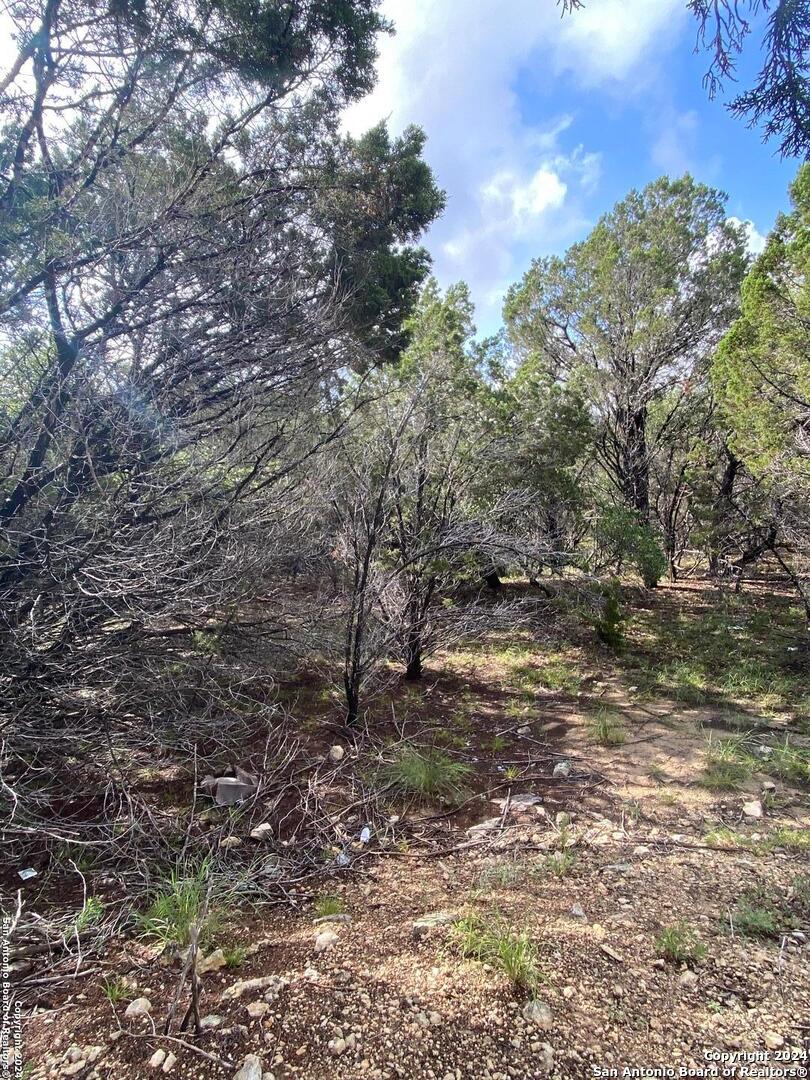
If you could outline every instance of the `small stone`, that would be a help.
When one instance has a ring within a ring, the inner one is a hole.
[[[337,943],[339,939],[338,935],[335,931],[327,929],[319,933],[315,940],[314,950],[317,955],[331,948]]]
[[[768,1049],[773,1050],[779,1050],[784,1044],[784,1038],[772,1030],[770,1030],[765,1033],[764,1040]]]
[[[152,1069],[157,1069],[161,1067],[166,1057],[166,1051],[163,1049],[158,1049],[153,1054],[149,1060],[148,1066]]]
[[[523,1018],[536,1025],[542,1030],[551,1030],[553,1018],[551,1009],[548,1004],[538,999],[532,999],[525,1004],[522,1011]]]
[[[265,1001],[255,1001],[249,1003],[247,1006],[247,1012],[252,1019],[259,1019],[267,1014],[271,1010],[271,1005]]]
[[[124,1019],[139,1019],[148,1016],[152,1009],[152,1005],[149,999],[145,997],[140,997],[130,1002],[124,1013]]]
[[[342,761],[345,755],[345,751],[343,747],[339,745],[333,745],[328,752],[328,760],[331,762],[336,764]]]
[[[263,1067],[261,1059],[256,1055],[252,1054],[248,1054],[245,1058],[242,1065],[236,1074],[234,1075],[233,1080],[263,1080]]]
[[[695,985],[698,981],[698,977],[695,972],[689,969],[685,969],[681,974],[679,980],[680,985],[686,987]]]
[[[563,997],[567,1000],[571,1000],[575,994],[575,989],[573,985],[568,985],[563,988],[562,993]]]
[[[566,828],[571,825],[571,821],[572,821],[570,813],[564,811],[560,811],[555,816],[555,823],[557,827],[561,829]]]
[[[255,827],[250,833],[251,838],[261,841],[270,839],[273,835],[273,828],[271,824],[267,822],[264,822]]]
[[[768,780],[762,782],[761,788],[764,794],[773,793],[776,791],[776,786],[775,782]]]
[[[571,913],[575,918],[582,919],[586,919],[586,914],[584,910],[580,905],[575,903],[573,904],[571,909]]]
[[[554,1066],[554,1050],[549,1043],[545,1042],[541,1044],[538,1053],[538,1057],[536,1065],[542,1075],[550,1073]]]
[[[747,802],[743,805],[743,815],[752,819],[760,819],[763,815],[763,809],[761,801],[757,799]]]
[[[77,1075],[86,1068],[88,1063],[84,1057],[71,1064],[65,1066],[62,1071],[62,1075],[67,1076],[73,1076]]]
[[[209,1014],[201,1019],[200,1025],[203,1030],[208,1030],[215,1029],[221,1026],[223,1022],[223,1018],[219,1015],[215,1014]]]
[[[460,917],[457,913],[445,912],[434,912],[425,914],[415,921],[412,926],[412,938],[417,941],[429,935],[431,931],[435,928],[454,924],[459,921]]]
[[[232,835],[224,837],[219,844],[220,849],[226,850],[240,846],[241,846],[242,842],[241,838]]]
[[[288,985],[288,980],[282,976],[271,975],[247,980],[240,980],[224,990],[221,996],[221,1001],[237,1000],[245,993],[265,991],[264,995],[267,1000],[274,1000],[283,988]]]
[[[86,1058],[89,1063],[95,1063],[104,1052],[104,1047],[101,1045],[96,1045],[86,1048]]]
[[[570,774],[572,770],[572,765],[569,759],[565,759],[555,764],[552,774],[554,778],[567,778]]]
[[[329,1041],[327,1045],[327,1049],[332,1056],[338,1057],[343,1054],[346,1048],[346,1044],[344,1038],[334,1038]]]
[[[81,1048],[75,1044],[69,1048],[66,1054],[68,1063],[75,1063],[80,1060],[85,1056]]]
[[[227,962],[226,958],[222,949],[218,948],[211,953],[206,957],[199,957],[196,965],[197,973],[201,975],[210,972],[217,971],[226,966]]]
[[[173,1068],[177,1061],[177,1056],[171,1052],[166,1057],[162,1069],[163,1073],[169,1073]]]

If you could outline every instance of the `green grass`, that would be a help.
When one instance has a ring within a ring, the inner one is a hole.
[[[401,794],[419,799],[439,799],[453,803],[462,801],[467,793],[465,782],[473,771],[469,765],[454,760],[435,748],[425,750],[406,748],[399,751],[395,759],[382,769],[383,778]]]
[[[785,920],[770,898],[758,890],[752,890],[741,895],[731,913],[731,924],[735,932],[748,937],[758,937],[769,938],[778,937],[785,927]]]
[[[703,836],[706,844],[713,847],[746,849],[756,854],[765,854],[776,849],[784,849],[796,852],[810,852],[810,829],[803,829],[781,826],[756,841],[728,827],[721,826],[708,832]]]
[[[582,677],[575,665],[563,659],[553,659],[544,662],[540,674],[541,685],[549,690],[574,695],[581,689]]]
[[[707,950],[705,945],[701,942],[697,933],[686,921],[681,920],[673,924],[663,927],[656,940],[656,949],[660,957],[675,962],[697,962],[705,956]]]
[[[125,1001],[129,1001],[134,997],[134,993],[127,982],[120,976],[106,976],[101,983],[101,989],[102,993],[112,1005]]]
[[[801,783],[810,783],[810,751],[790,744],[790,736],[786,736],[784,743],[773,746],[771,755],[762,761],[762,768],[777,775],[782,778]]]
[[[102,902],[98,897],[93,896],[86,899],[81,910],[75,920],[73,926],[75,933],[79,935],[91,927],[96,925],[101,921],[103,914],[104,906]]]
[[[487,920],[478,915],[468,915],[453,926],[450,939],[463,957],[492,964],[503,971],[517,990],[533,991],[540,980],[536,948],[525,932],[516,933],[499,918]]]
[[[320,897],[316,898],[314,905],[315,916],[320,918],[337,915],[345,914],[346,909],[343,901],[340,897],[332,895],[325,895]]]
[[[705,753],[705,766],[699,782],[711,790],[737,790],[753,774],[755,762],[750,753],[750,733],[745,733],[720,739],[710,736]]]
[[[588,720],[587,725],[588,734],[591,740],[603,746],[619,746],[625,743],[627,735],[620,713],[615,709],[603,708]]]
[[[563,850],[551,853],[545,859],[543,864],[546,872],[559,879],[565,877],[571,870],[575,864],[576,858],[572,852]]]
[[[194,873],[184,875],[173,869],[168,879],[155,893],[150,908],[138,919],[141,936],[160,942],[164,947],[186,947],[190,942],[192,928],[196,926],[199,931],[199,942],[201,946],[207,945],[221,919],[219,911],[210,904],[206,912],[206,897],[208,893],[208,863],[204,862]]]
[[[231,970],[241,967],[248,955],[246,947],[241,945],[235,945],[223,948],[223,954],[225,958],[226,967]]]

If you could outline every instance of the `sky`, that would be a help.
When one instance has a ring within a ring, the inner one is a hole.
[[[696,26],[683,0],[586,0],[586,8],[562,18],[554,0],[383,0],[382,10],[397,32],[381,39],[377,86],[370,96],[350,107],[343,120],[346,131],[357,135],[384,118],[395,134],[411,123],[421,125],[428,137],[425,155],[447,195],[447,208],[425,237],[440,285],[467,280],[476,305],[479,334],[497,331],[505,290],[525,272],[534,257],[557,253],[586,236],[599,217],[627,193],[664,174],[681,175],[685,172],[728,193],[728,215],[750,223],[749,244],[757,251],[779,212],[788,206],[787,189],[798,163],[780,160],[776,148],[727,112],[721,99],[710,101],[701,83],[709,58],[695,54]],[[760,39],[754,34],[738,73],[744,87],[758,68]],[[728,99],[736,93],[733,82],[727,89]]]

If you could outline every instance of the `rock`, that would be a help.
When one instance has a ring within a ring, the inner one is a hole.
[[[240,980],[224,990],[220,1000],[225,1001],[239,999],[244,993],[253,992],[267,991],[264,996],[268,1000],[273,1000],[288,983],[286,978],[276,975],[271,975],[245,980]]]
[[[537,1057],[536,1066],[539,1070],[541,1075],[549,1074],[552,1070],[554,1066],[554,1049],[548,1042],[543,1042],[537,1052]]]
[[[770,1050],[779,1050],[784,1044],[784,1038],[772,1030],[768,1030],[765,1034],[764,1038],[765,1044]]]
[[[258,778],[237,768],[237,778],[223,777],[216,778],[206,775],[200,786],[212,793],[218,806],[231,806],[243,801],[253,795],[258,789]]]
[[[83,1057],[74,1063],[66,1065],[62,1070],[62,1075],[70,1077],[77,1075],[86,1068],[88,1063],[86,1059]]]
[[[510,812],[519,812],[542,803],[542,798],[538,795],[530,793],[518,793],[509,798],[499,798],[490,800],[495,804],[499,805],[502,809],[508,806]]]
[[[270,839],[273,835],[273,828],[271,824],[267,822],[264,822],[255,827],[250,833],[251,838],[261,841]]]
[[[517,735],[521,737],[531,737],[532,731],[530,725],[525,724],[518,727],[517,731]]]
[[[767,780],[762,782],[761,789],[764,794],[772,794],[776,791],[777,787],[774,781]]]
[[[695,972],[689,969],[685,969],[680,976],[679,981],[681,986],[687,987],[695,985],[698,981],[698,977]]]
[[[345,914],[340,914],[317,917],[313,919],[313,925],[319,925],[324,923],[345,924],[350,924],[353,920],[351,915],[344,913]]]
[[[572,819],[570,813],[564,811],[560,811],[555,816],[555,823],[558,828],[563,829],[569,827],[571,824]]]
[[[498,829],[502,824],[502,819],[500,815],[483,821],[471,827],[466,830],[467,836],[471,839],[481,839],[490,833]]]
[[[209,1014],[201,1019],[200,1025],[203,1030],[210,1030],[215,1029],[221,1026],[223,1022],[223,1018],[217,1014]]]
[[[319,954],[331,948],[337,943],[339,939],[338,935],[335,931],[327,929],[319,933],[316,938],[314,948],[315,953]]]
[[[760,819],[763,815],[763,809],[761,801],[757,799],[744,803],[743,808],[743,814],[747,817],[753,819]]]
[[[166,1057],[162,1069],[163,1073],[169,1073],[173,1068],[178,1060],[174,1053],[170,1052]]]
[[[451,925],[459,921],[460,917],[459,914],[450,912],[434,912],[425,914],[415,921],[412,926],[412,938],[417,941],[427,937],[431,931],[439,927]]]
[[[563,997],[567,1000],[571,1000],[575,995],[575,987],[571,985],[567,985],[563,988],[562,993]]]
[[[334,1038],[328,1041],[327,1048],[330,1054],[337,1057],[342,1055],[346,1048],[346,1044],[344,1038]]]
[[[525,1004],[522,1011],[523,1018],[534,1024],[542,1030],[550,1030],[553,1022],[552,1011],[548,1004],[538,999],[532,999]]]
[[[86,1058],[89,1063],[95,1063],[104,1052],[105,1048],[101,1045],[95,1045],[86,1048]]]
[[[140,1019],[146,1017],[150,1014],[152,1007],[150,1000],[145,997],[139,997],[129,1003],[124,1013],[124,1019]]]
[[[236,1074],[234,1075],[233,1080],[263,1080],[263,1068],[261,1059],[257,1056],[253,1054],[248,1054],[245,1058],[242,1065]]]
[[[555,764],[552,775],[555,778],[567,778],[570,774],[572,770],[572,765],[569,759],[564,759]]]
[[[162,1049],[158,1049],[153,1054],[149,1060],[148,1064],[151,1069],[157,1069],[161,1067],[166,1057],[166,1051]]]
[[[252,1019],[259,1019],[268,1013],[272,1007],[267,1001],[255,1001],[249,1003],[247,1006],[247,1012]]]
[[[70,1047],[66,1053],[67,1063],[75,1063],[80,1060],[85,1056],[81,1048],[75,1044]]]
[[[201,975],[213,971],[217,971],[226,966],[227,962],[222,949],[218,948],[211,953],[206,957],[198,957],[196,968],[198,974]]]
[[[224,837],[219,844],[220,849],[226,850],[240,846],[241,846],[242,842],[241,838],[232,835]]]
[[[582,919],[586,919],[586,913],[580,905],[575,903],[571,908],[571,913],[575,918]]]
[[[331,762],[336,764],[342,761],[345,755],[345,751],[343,747],[339,745],[333,745],[328,752],[328,760]]]

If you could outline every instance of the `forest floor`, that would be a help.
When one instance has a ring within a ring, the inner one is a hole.
[[[433,660],[419,685],[393,685],[377,706],[393,725],[385,737],[396,747],[367,844],[359,839],[365,818],[351,806],[351,775],[369,773],[363,743],[323,735],[323,721],[336,706],[306,675],[286,690],[310,721],[308,754],[322,761],[333,743],[345,752],[328,783],[346,792],[344,867],[327,874],[293,905],[223,912],[204,948],[212,969],[200,977],[203,1035],[161,1034],[178,985],[179,966],[161,962],[153,945],[134,934],[115,939],[87,977],[43,995],[25,1026],[27,1077],[133,1078],[168,1073],[183,1077],[296,1078],[571,1078],[622,1075],[622,1068],[675,1070],[651,1075],[802,1076],[810,1061],[810,648],[791,596],[760,586],[730,597],[699,581],[634,592],[620,651],[598,645],[570,598],[556,600],[536,630],[458,648]],[[456,789],[448,800],[404,796],[402,776],[413,776],[407,747],[424,746],[435,782]],[[137,997],[149,999],[146,1016],[125,1017]]]

